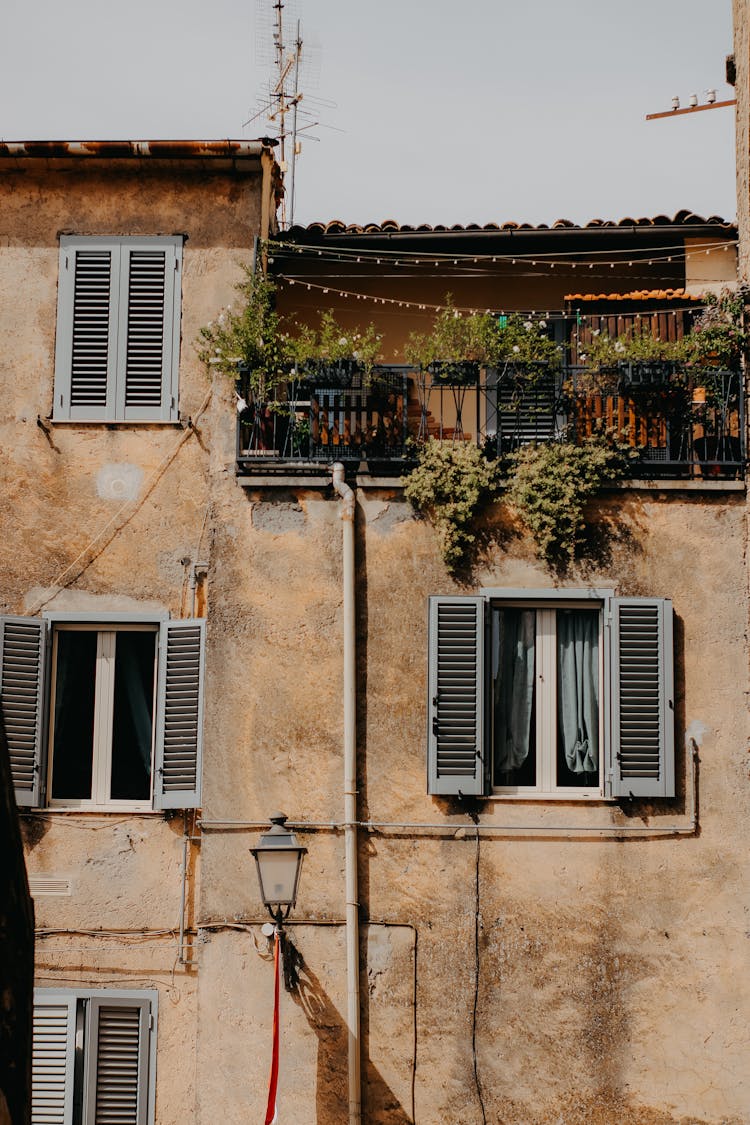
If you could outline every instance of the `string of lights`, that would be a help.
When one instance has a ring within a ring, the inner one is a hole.
[[[482,265],[508,264],[514,266],[519,263],[534,266],[541,265],[549,268],[564,267],[572,269],[582,266],[592,269],[596,266],[608,265],[612,268],[646,263],[650,265],[667,262],[681,262],[720,251],[727,252],[738,245],[737,239],[703,242],[690,249],[681,250],[673,246],[658,246],[649,248],[569,251],[563,258],[557,251],[544,252],[536,251],[486,254],[443,252],[402,251],[385,249],[349,248],[333,248],[271,240],[266,245],[270,254],[284,254],[289,252],[318,257],[328,261],[383,264],[395,267],[461,265],[471,264]]]
[[[340,289],[279,274],[277,280],[292,286],[298,286],[309,292],[318,291],[325,295],[331,295],[345,299],[369,301],[380,305],[427,312],[442,312],[450,310],[459,315],[477,315],[482,313],[498,316],[517,315],[535,317],[542,317],[546,320],[568,320],[575,319],[582,323],[588,319],[599,320],[611,314],[597,312],[583,313],[578,307],[566,313],[553,310],[531,309],[499,309],[439,304],[388,297]],[[667,307],[656,309],[650,309],[634,315],[645,318],[661,314],[671,314],[676,318],[682,310]],[[706,306],[701,302],[690,302],[689,311],[699,311]]]

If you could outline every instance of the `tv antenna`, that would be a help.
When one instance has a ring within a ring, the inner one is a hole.
[[[273,76],[264,93],[260,97],[258,110],[243,124],[246,125],[263,118],[274,127],[279,139],[279,164],[283,175],[288,175],[289,191],[282,196],[280,208],[280,227],[286,229],[294,224],[296,166],[302,147],[299,135],[321,123],[312,119],[321,107],[331,107],[335,104],[319,98],[305,97],[299,87],[306,71],[309,78],[310,65],[303,68],[303,40],[300,20],[291,9],[296,0],[273,0],[270,12],[267,0],[258,0],[257,15],[256,53],[259,61],[271,66]],[[288,46],[284,14],[286,10],[294,21],[295,28],[292,40]],[[308,64],[314,60],[309,50],[304,61]],[[300,104],[304,101],[310,108],[310,113]],[[273,46],[269,52],[269,40]]]

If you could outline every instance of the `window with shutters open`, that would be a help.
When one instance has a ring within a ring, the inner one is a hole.
[[[109,238],[61,236],[53,419],[60,421],[173,421],[177,419],[182,237]]]
[[[31,1125],[97,1125],[102,1122],[116,1122],[120,1125],[149,1125],[153,1120],[157,1005],[159,995],[154,991],[36,989],[34,998]]]
[[[21,806],[117,811],[196,807],[200,804],[205,626],[203,619],[162,620],[99,614],[80,619],[53,613],[46,618],[0,618],[0,702],[7,731],[17,803]]]
[[[608,591],[489,591],[478,597],[430,598],[428,772],[430,793],[545,799],[596,799],[626,796],[674,796],[672,609],[667,599],[616,598]]]

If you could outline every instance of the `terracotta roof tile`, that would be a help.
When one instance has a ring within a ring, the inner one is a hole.
[[[695,226],[716,225],[730,232],[735,230],[735,224],[719,216],[703,217],[683,208],[672,218],[662,214],[651,217],[634,218],[627,216],[617,220],[594,218],[583,224],[578,224],[564,218],[555,220],[552,224],[541,223],[537,225],[508,221],[501,223],[492,222],[483,225],[472,223],[466,225],[422,224],[416,225],[400,224],[391,218],[380,223],[347,224],[337,219],[326,222],[313,222],[304,227],[294,226],[289,233],[298,236],[304,233],[335,234],[350,234],[402,232],[410,233],[414,232],[437,233],[450,231],[461,233],[522,230],[527,231],[544,231],[552,229],[564,229],[579,230],[595,228],[609,228],[673,226]]]
[[[641,290],[624,293],[589,293],[585,294],[579,293],[565,295],[564,301],[605,301],[662,300],[680,300],[703,301],[704,297],[700,294],[688,293],[682,288],[674,289]]]

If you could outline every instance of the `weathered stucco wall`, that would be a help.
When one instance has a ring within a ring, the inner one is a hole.
[[[360,817],[374,822],[469,825],[467,833],[385,829],[364,833],[358,858],[363,919],[404,928],[364,927],[361,948],[368,1121],[408,1122],[416,1030],[415,1106],[418,1123],[481,1122],[471,1046],[476,973],[475,929],[478,924],[477,1072],[488,1120],[520,1125],[553,1122],[711,1123],[750,1122],[746,1074],[748,990],[745,984],[747,881],[744,871],[747,834],[745,508],[743,494],[655,491],[614,493],[592,516],[609,528],[602,560],[566,577],[567,586],[615,585],[621,594],[669,596],[676,612],[678,797],[673,801],[616,805],[485,800],[472,806],[483,824],[509,828],[477,844],[461,803],[425,795],[426,598],[433,593],[472,592],[483,585],[540,588],[553,582],[500,503],[490,515],[494,538],[468,587],[455,586],[440,563],[433,530],[394,493],[359,493],[358,522]],[[301,490],[242,494],[228,480],[217,484],[212,582],[201,923],[214,929],[201,952],[202,970],[220,995],[218,1024],[207,1016],[214,998],[203,986],[199,1039],[199,1121],[210,1122],[217,1082],[239,1092],[224,1108],[228,1123],[261,1111],[265,1096],[271,975],[259,904],[246,853],[257,832],[208,826],[214,821],[260,822],[278,806],[294,820],[322,823],[342,820],[341,693],[341,527],[337,500]],[[293,1120],[341,1121],[347,1096],[342,1039],[345,959],[340,926],[303,924],[340,922],[344,910],[343,843],[338,831],[310,832],[293,935],[312,982],[284,1000],[282,1105]],[[605,836],[616,824],[689,828],[691,775],[684,743],[687,728],[701,741],[700,828],[696,835],[617,840]],[[603,828],[605,839],[576,839],[575,826]]]
[[[185,420],[204,406],[211,385],[193,347],[199,329],[233,299],[241,263],[250,261],[253,237],[260,229],[261,174],[213,173],[205,167],[88,163],[59,170],[28,160],[0,167],[0,331],[6,344],[0,357],[0,459],[3,487],[0,491],[0,612],[19,614],[48,610],[170,612],[173,617],[190,616],[189,569],[209,547],[209,451],[204,438],[205,413],[194,432],[176,425],[50,424],[53,389],[59,232],[117,235],[184,234],[179,409]],[[37,986],[159,990],[157,1125],[175,1125],[194,1119],[197,972],[178,962],[184,832],[196,832],[180,815],[71,814],[47,810],[22,816],[28,868],[31,876],[56,875],[70,879],[71,895],[37,898]],[[189,931],[196,921],[200,848],[190,844],[185,919]],[[194,942],[189,934],[185,954],[190,961]]]

